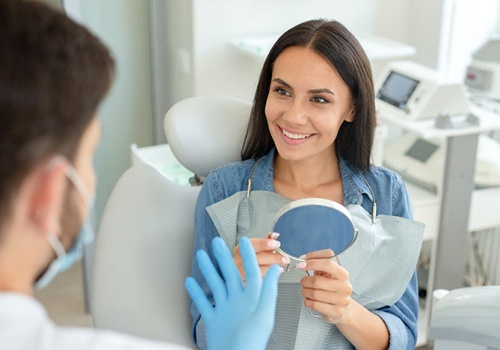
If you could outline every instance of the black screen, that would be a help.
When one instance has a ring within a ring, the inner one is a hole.
[[[407,150],[406,155],[415,159],[423,163],[427,161],[438,148],[438,146],[434,144],[421,139],[419,139]]]
[[[392,70],[381,88],[377,94],[377,98],[378,98],[400,109],[405,110],[408,101],[412,94],[415,90],[419,83],[419,81],[400,74],[393,71]]]

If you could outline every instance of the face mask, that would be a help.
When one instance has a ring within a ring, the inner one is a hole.
[[[77,237],[70,249],[66,252],[60,240],[55,236],[48,237],[48,242],[54,250],[57,257],[52,261],[50,265],[40,278],[35,283],[35,289],[41,289],[45,287],[54,279],[57,274],[70,268],[74,263],[76,261],[80,260],[83,255],[83,250],[86,245],[94,241],[95,233],[89,221],[89,216],[88,214]],[[87,213],[90,213],[90,210],[93,205],[94,199],[86,188],[81,178],[73,167],[70,167],[67,172],[67,176],[76,188],[87,204]]]

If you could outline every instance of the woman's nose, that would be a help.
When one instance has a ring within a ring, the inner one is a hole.
[[[289,107],[287,111],[286,110],[285,117],[286,121],[290,123],[292,125],[304,125],[307,121],[307,112],[305,107],[303,103],[299,101],[295,100],[289,105]]]

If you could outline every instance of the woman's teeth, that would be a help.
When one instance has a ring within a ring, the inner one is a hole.
[[[300,140],[298,139],[303,139],[308,137],[312,135],[310,134],[294,134],[286,131],[282,129],[283,134],[287,137],[291,139]]]

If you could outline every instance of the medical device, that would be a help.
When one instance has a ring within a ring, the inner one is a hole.
[[[440,129],[447,129],[465,127],[479,124],[479,119],[471,113],[470,103],[464,87],[462,83],[445,79],[436,71],[411,61],[399,61],[388,64],[376,87],[376,102],[377,110],[381,117],[396,121],[413,122],[435,120],[433,126]],[[444,139],[429,139],[421,137],[411,132],[407,132],[387,144],[384,150],[384,165],[398,172],[405,178],[432,191],[437,192],[441,186],[445,148]],[[480,134],[476,159],[475,182],[477,187],[483,187],[500,186],[500,146],[497,141]]]
[[[445,148],[443,140],[439,139],[426,140],[413,133],[409,132],[387,144],[384,150],[384,165],[398,172],[402,177],[411,181],[436,193],[441,186]],[[475,172],[475,185],[479,188],[500,186],[500,144],[492,138],[484,135],[479,135]]]
[[[378,113],[387,114],[399,118],[412,121],[422,119],[436,118],[442,115],[467,115],[471,112],[464,88],[461,82],[452,81],[442,78],[436,71],[411,61],[396,61],[388,65],[383,73],[376,87],[376,102]]]
[[[494,100],[500,101],[500,37],[492,38],[479,48],[472,56],[472,61],[468,67],[465,78],[465,84],[471,91]]]

